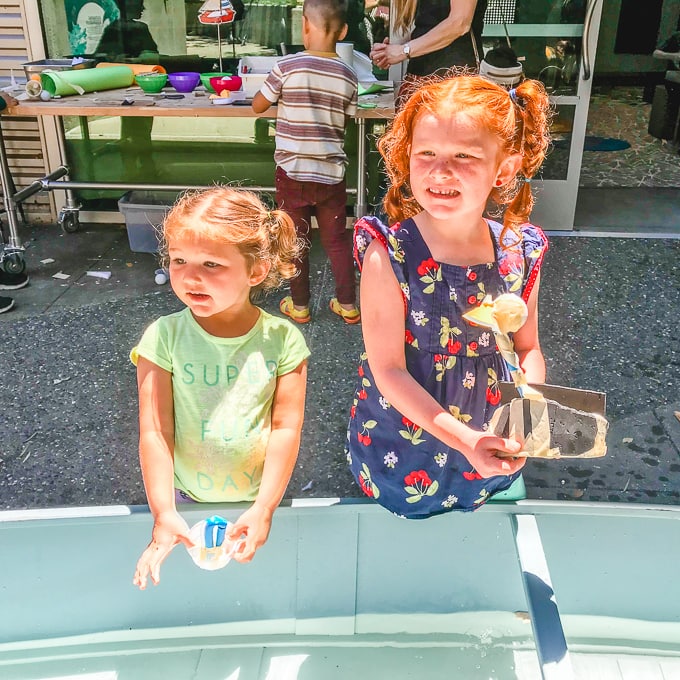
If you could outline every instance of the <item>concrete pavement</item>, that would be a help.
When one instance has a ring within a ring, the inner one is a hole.
[[[130,348],[153,318],[180,308],[169,287],[156,285],[152,277],[157,264],[153,255],[130,252],[124,229],[110,225],[84,225],[81,233],[64,235],[54,225],[22,228],[31,286],[13,293],[17,309],[0,316],[0,361],[3,371],[0,393],[0,509],[80,505],[143,504],[145,500],[137,458],[136,390],[135,372],[127,357]],[[534,499],[676,504],[680,495],[680,423],[673,414],[680,409],[680,345],[676,326],[680,313],[680,239],[588,238],[570,235],[552,237],[544,268],[540,300],[540,335],[548,366],[549,383],[606,391],[610,424],[607,457],[588,461],[530,461],[524,470],[528,496]],[[326,308],[334,287],[327,262],[317,243],[313,252],[313,322],[302,329],[312,350],[305,426],[301,454],[287,493],[288,497],[361,496],[346,467],[343,444],[356,373],[356,360],[362,346],[360,327],[346,326]],[[280,294],[274,294],[262,306],[276,313]],[[108,281],[86,275],[87,270],[112,272]],[[68,279],[52,278],[58,271],[69,275]]]

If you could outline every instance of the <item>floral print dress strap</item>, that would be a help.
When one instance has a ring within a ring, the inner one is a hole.
[[[501,242],[502,225],[494,221],[488,220],[489,226],[496,245],[498,269],[508,292],[520,294],[525,301],[527,301],[538,277],[545,253],[548,249],[548,239],[540,228],[528,223],[521,225],[519,236],[515,233],[508,230]]]

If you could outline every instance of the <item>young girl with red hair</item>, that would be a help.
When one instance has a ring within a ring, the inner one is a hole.
[[[549,100],[541,82],[526,80],[510,91],[477,76],[463,75],[428,83],[413,93],[378,144],[391,184],[383,204],[392,226],[386,226],[374,217],[363,218],[355,225],[355,257],[360,268],[364,347],[349,427],[347,453],[353,475],[365,493],[396,514],[411,518],[422,518],[456,509],[469,510],[479,507],[495,493],[508,488],[518,476],[525,461],[496,455],[518,453],[521,443],[488,433],[488,423],[500,400],[499,381],[510,378],[490,330],[468,323],[461,315],[483,302],[485,295],[515,294],[525,299],[529,312],[527,321],[514,335],[514,345],[529,382],[544,382],[545,365],[538,338],[537,305],[540,267],[548,243],[540,228],[527,223],[533,202],[530,181],[542,164],[548,146]],[[503,224],[484,217],[489,200],[505,208]]]

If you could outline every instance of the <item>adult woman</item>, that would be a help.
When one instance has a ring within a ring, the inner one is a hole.
[[[147,24],[140,20],[144,10],[144,0],[125,0],[121,5],[121,16],[105,28],[95,52],[96,56],[107,62],[158,63],[159,56],[157,44],[153,38]],[[152,181],[158,176],[158,170],[153,160],[151,137],[154,121],[153,117],[125,117],[121,117],[121,149],[125,175],[127,180],[147,182]]]
[[[381,43],[373,45],[370,56],[375,65],[383,69],[409,59],[407,74],[414,76],[427,76],[454,66],[478,66],[472,37],[480,50],[484,16],[488,0],[395,0],[393,6],[395,14],[393,28],[406,35],[412,27],[409,41],[403,44],[391,44],[387,38]]]

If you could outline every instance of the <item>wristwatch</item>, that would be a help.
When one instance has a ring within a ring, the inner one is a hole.
[[[408,59],[410,55],[411,47],[410,48],[410,43],[407,43],[403,45],[403,47],[402,51],[406,58]]]

